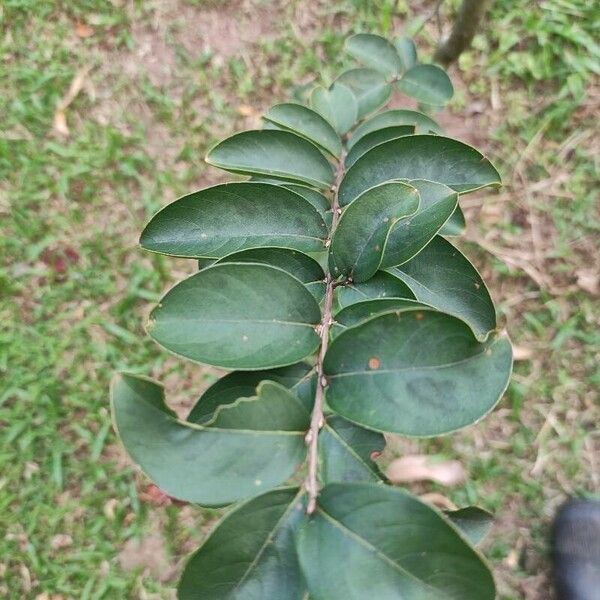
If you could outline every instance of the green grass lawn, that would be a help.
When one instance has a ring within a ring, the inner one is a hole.
[[[199,543],[216,513],[192,508],[160,507],[147,501],[147,481],[133,470],[114,438],[108,413],[107,386],[113,371],[122,369],[159,378],[180,407],[189,406],[218,372],[187,365],[160,351],[142,332],[146,314],[169,283],[194,269],[194,264],[144,254],[136,247],[139,229],[155,210],[185,192],[221,180],[222,175],[202,163],[206,148],[232,131],[257,125],[263,109],[295,94],[318,75],[325,80],[345,62],[342,43],[349,32],[414,33],[435,2],[344,0],[210,2],[206,0],[70,1],[6,0],[0,8],[0,435],[0,596],[9,598],[68,599],[170,598],[182,557]],[[442,120],[449,134],[474,143],[497,163],[506,185],[499,193],[467,197],[463,206],[471,223],[465,244],[486,278],[516,347],[518,360],[512,385],[497,411],[484,422],[458,435],[420,443],[394,440],[395,451],[424,451],[464,462],[470,482],[451,490],[424,485],[416,491],[441,491],[458,505],[475,502],[497,513],[497,523],[485,547],[496,574],[502,599],[548,599],[548,525],[556,507],[569,495],[600,493],[598,422],[600,345],[598,303],[598,135],[594,129],[600,109],[598,23],[587,0],[496,1],[484,30],[451,73],[458,92]],[[423,55],[431,52],[439,35],[434,19],[425,23],[416,39]],[[443,3],[444,23],[458,2]]]

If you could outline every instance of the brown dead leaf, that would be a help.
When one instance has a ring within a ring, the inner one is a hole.
[[[419,496],[421,500],[443,510],[456,510],[457,506],[448,498],[439,493],[431,492]]]
[[[588,270],[580,270],[577,274],[577,285],[583,290],[593,295],[598,295],[600,291],[600,275],[596,271]]]
[[[77,72],[71,83],[67,92],[57,105],[54,116],[53,123],[54,131],[67,138],[70,134],[66,117],[66,110],[83,88],[88,74],[92,66],[87,66]]]
[[[83,22],[78,22],[75,26],[75,32],[78,37],[84,39],[93,36],[95,32],[94,28]]]
[[[422,455],[408,455],[392,461],[388,467],[386,475],[393,483],[408,483],[422,481],[433,481],[445,486],[455,486],[465,481],[466,475],[465,471],[461,463],[457,461],[437,461],[428,456]]]
[[[50,544],[52,549],[59,550],[70,546],[73,544],[73,540],[71,536],[67,534],[56,534],[51,540]]]
[[[530,347],[515,345],[513,343],[513,357],[515,361],[526,361],[531,359],[533,355],[533,351]]]
[[[126,571],[133,571],[139,569],[146,570],[155,577],[160,578],[163,582],[165,577],[170,576],[172,570],[169,565],[169,559],[166,552],[164,538],[158,533],[154,533],[140,539],[131,539],[127,541],[118,556],[119,563],[122,569]]]
[[[237,112],[241,115],[245,117],[255,117],[258,113],[257,109],[255,107],[248,105],[242,104],[237,107]]]

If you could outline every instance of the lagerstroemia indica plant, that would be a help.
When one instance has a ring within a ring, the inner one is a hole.
[[[446,434],[476,422],[492,410],[507,386],[513,364],[510,342],[497,329],[494,305],[479,273],[447,237],[458,235],[465,225],[458,196],[501,183],[497,170],[477,149],[445,136],[430,115],[410,110],[382,110],[395,86],[425,105],[442,106],[454,93],[448,75],[436,65],[418,63],[413,42],[403,38],[393,43],[372,34],[351,36],[345,48],[364,66],[344,72],[328,88],[317,86],[310,95],[310,105],[279,103],[265,113],[263,129],[241,132],[217,144],[208,154],[207,163],[250,179],[213,186],[180,198],[157,213],[142,232],[140,245],[151,252],[199,260],[199,272],[171,288],[151,314],[147,332],[163,347],[193,361],[232,370],[202,394],[185,421],[179,419],[166,405],[161,385],[130,374],[118,374],[111,387],[114,424],[129,454],[161,489],[175,498],[208,507],[234,505],[187,563],[177,591],[183,600],[365,600],[486,600],[495,598],[494,579],[476,547],[490,516],[474,506],[445,514],[402,489],[390,487],[371,458],[385,447],[384,432],[421,438]]]

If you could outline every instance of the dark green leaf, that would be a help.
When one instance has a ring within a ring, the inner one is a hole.
[[[454,212],[439,232],[440,235],[447,236],[459,236],[463,234],[466,227],[465,217],[459,205],[458,204]]]
[[[378,269],[385,251],[389,234],[399,220],[415,213],[419,206],[419,194],[415,188],[407,184],[399,182],[389,182],[370,188],[354,201],[343,213],[334,234],[330,248],[329,261],[330,270],[336,278],[342,275],[352,278],[355,282],[363,282],[372,277]]]
[[[319,114],[307,107],[299,104],[287,103],[284,103],[273,106],[264,116],[265,119],[293,132],[313,142],[334,156],[339,156],[342,149],[341,141],[332,126]]]
[[[448,219],[457,206],[458,194],[445,185],[422,180],[412,180],[408,183],[418,190],[421,200],[418,211],[408,219],[399,220],[391,231],[386,245],[381,267],[400,265],[411,259],[427,245]]]
[[[356,98],[358,105],[358,117],[361,118],[370,113],[376,110],[386,103],[390,96],[392,91],[392,85],[386,81],[385,77],[376,70],[364,68],[352,69],[343,73],[338,77],[337,81],[345,85],[352,91]]]
[[[311,107],[320,114],[331,124],[338,134],[343,135],[354,126],[358,118],[358,101],[350,89],[345,85],[335,81],[330,88],[326,89],[321,86],[316,87],[311,94],[310,101]]]
[[[394,46],[387,40],[380,36],[372,34],[356,34],[347,39],[345,45],[346,51],[363,64],[380,72],[389,77],[393,77],[399,75],[402,71],[402,62]]]
[[[264,183],[243,182],[218,185],[183,197],[159,211],[148,224],[141,235],[140,243],[145,249],[174,256],[204,258],[219,258],[243,249],[267,246],[276,246],[308,252],[323,251],[328,229],[319,212],[302,196],[284,187]]]
[[[403,298],[414,299],[414,295],[408,286],[402,281],[390,273],[379,271],[372,278],[365,282],[348,284],[337,287],[335,291],[335,297],[336,305],[338,310],[350,305],[367,300],[383,298]]]
[[[311,412],[314,399],[314,390],[315,386],[314,369],[306,363],[299,363],[276,369],[261,371],[237,371],[227,374],[207,389],[194,406],[187,418],[189,422],[203,424],[211,420],[219,407],[230,405],[240,398],[254,395],[256,388],[260,382],[267,380],[276,382],[288,389],[302,401],[307,411]]]
[[[469,325],[478,339],[483,340],[496,326],[496,318],[494,305],[483,280],[475,268],[463,254],[449,242],[437,235],[417,256],[399,267],[391,268],[390,272],[401,279],[413,292],[416,299],[463,320]]]
[[[500,176],[489,160],[472,147],[453,139],[435,135],[415,135],[402,137],[381,144],[373,148],[360,158],[347,172],[340,185],[339,196],[341,205],[347,205],[366,190],[378,184],[395,179],[423,179],[444,184],[461,193],[471,192],[486,186],[500,185]]]
[[[154,339],[169,350],[196,361],[226,368],[238,368],[251,370],[271,368],[296,363],[315,351],[320,343],[315,328],[321,317],[317,302],[302,283],[281,269],[259,264],[224,263],[208,267],[172,288],[152,313],[148,330]]]
[[[350,168],[357,160],[372,148],[384,142],[407,135],[413,135],[415,132],[415,127],[412,125],[401,125],[403,126],[389,127],[374,131],[364,136],[355,144],[354,144],[346,157],[345,162],[346,168]]]
[[[491,336],[486,343],[479,343],[465,323],[449,315],[431,310],[417,310],[383,314],[342,332],[333,341],[325,357],[324,368],[328,380],[327,403],[333,411],[358,424],[371,429],[419,437],[426,437],[452,432],[473,423],[492,410],[507,386],[512,366],[511,345],[505,336]]]
[[[403,70],[404,72],[414,67],[417,63],[417,52],[416,47],[412,39],[405,37],[395,39],[394,44],[403,64]]]
[[[331,219],[331,206],[327,199],[320,193],[312,189],[305,186],[293,184],[284,184],[284,187],[302,196],[316,208],[327,223],[327,215],[329,215],[329,222]]]
[[[203,544],[191,557],[187,563],[178,587],[178,599],[183,600],[262,600],[269,599],[304,600],[306,591],[304,580],[300,570],[295,549],[294,538],[299,525],[306,519],[302,499],[296,488],[285,488],[272,491],[252,499],[226,515],[218,524]]]
[[[448,520],[434,509],[402,490],[372,483],[334,483],[324,487],[319,497],[317,512],[301,526],[297,540],[298,555],[312,600],[363,600],[368,597],[377,600],[495,600],[495,590],[493,578],[479,554],[467,544]]]
[[[373,453],[381,453],[385,446],[385,439],[382,434],[364,429],[336,415],[327,418],[324,426],[319,435],[319,445],[320,479],[324,483],[355,481],[381,481],[381,476],[377,467],[371,457]]]
[[[447,517],[463,532],[471,544],[476,545],[480,543],[486,536],[489,532],[493,524],[493,515],[487,511],[475,506],[471,506],[453,511],[446,512]]]
[[[405,126],[409,125],[416,128],[417,133],[441,132],[440,126],[432,119],[428,116],[419,112],[409,110],[398,109],[383,112],[372,117],[357,127],[348,142],[348,148],[352,148],[358,141],[368,134],[378,130],[390,127]]]
[[[261,383],[255,397],[239,399],[236,403],[218,410],[213,421],[203,426],[178,420],[165,404],[163,388],[150,380],[123,374],[113,381],[111,395],[114,424],[123,444],[132,458],[164,493],[179,499],[208,506],[222,505],[255,495],[280,484],[289,478],[305,458],[305,436],[310,417],[303,404],[280,385],[270,382]],[[231,465],[235,465],[235,474],[231,470]]]
[[[258,175],[306,183],[321,188],[327,188],[333,183],[333,171],[331,166],[315,145],[290,132],[273,130],[253,130],[236,134],[219,143],[210,150],[206,158],[208,163],[228,171],[248,175]]]
[[[399,89],[404,93],[414,98],[423,103],[438,106],[444,105],[452,98],[454,91],[453,86],[446,72],[441,68],[432,64],[420,64],[412,67],[405,73],[398,83]]]

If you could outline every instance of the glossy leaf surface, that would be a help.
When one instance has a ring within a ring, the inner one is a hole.
[[[249,175],[260,175],[305,183],[320,188],[328,188],[333,181],[333,171],[331,166],[315,145],[305,139],[287,131],[269,130],[253,130],[236,134],[219,143],[210,150],[206,158],[207,163],[231,172]]]
[[[333,411],[358,424],[371,429],[419,437],[439,435],[457,430],[475,422],[489,412],[499,400],[507,385],[512,366],[511,345],[505,336],[492,337],[484,344],[479,343],[465,323],[449,315],[424,309],[384,314],[344,331],[334,339],[326,355],[324,367],[328,380],[327,403]]]
[[[295,550],[294,537],[299,525],[306,519],[301,496],[297,488],[286,488],[269,492],[251,500],[228,514],[220,521],[203,544],[191,557],[187,563],[178,587],[179,600],[264,600],[268,598],[276,599],[303,600],[306,592],[304,580],[300,570]]]
[[[345,167],[349,168],[362,156],[372,148],[384,142],[404,136],[414,134],[415,130],[414,126],[410,125],[400,125],[402,126],[388,127],[371,132],[363,137],[355,144],[352,147],[345,159]]]
[[[371,278],[365,282],[361,283],[352,283],[337,287],[335,291],[335,295],[336,307],[338,310],[350,305],[367,300],[385,298],[405,298],[414,299],[414,295],[408,286],[401,280],[390,273],[383,271],[379,271]]]
[[[310,101],[311,107],[325,118],[333,127],[338,134],[343,135],[353,127],[358,117],[358,101],[350,89],[345,85],[339,82],[336,82],[328,89],[319,86],[315,88],[311,94]]]
[[[263,369],[296,363],[315,351],[320,341],[314,329],[320,321],[320,310],[315,299],[302,283],[281,269],[259,264],[224,263],[208,267],[172,288],[151,314],[148,331],[154,339],[169,350],[196,361],[226,368]]]
[[[488,534],[493,524],[493,515],[487,511],[476,506],[470,506],[453,511],[446,512],[447,517],[463,532],[471,544],[476,545],[480,543]]]
[[[464,255],[449,242],[437,235],[420,253],[411,260],[398,267],[391,268],[390,272],[402,279],[414,294],[417,299],[465,321],[472,329],[478,339],[484,339],[490,331],[496,328],[496,318],[494,305],[486,286],[476,269]]]
[[[499,174],[487,158],[470,146],[453,139],[435,135],[417,135],[403,137],[383,143],[373,148],[360,158],[347,172],[340,186],[339,197],[341,205],[347,205],[359,196],[364,191],[380,183],[394,179],[423,179],[444,184],[460,193],[471,192],[486,186],[501,184]]]
[[[394,45],[386,39],[378,35],[366,34],[356,34],[347,39],[345,45],[346,51],[364,65],[380,72],[389,77],[393,77],[399,75],[402,71],[403,65]]]
[[[465,216],[459,204],[449,219],[444,225],[440,231],[439,234],[443,236],[459,236],[464,233],[466,226]]]
[[[265,113],[264,118],[313,142],[334,156],[339,156],[342,149],[341,141],[330,123],[324,119],[321,115],[307,107],[299,104],[289,103],[282,103],[272,107]]]
[[[328,229],[321,215],[304,197],[284,187],[264,183],[244,182],[218,185],[186,196],[165,207],[154,216],[142,233],[140,243],[146,250],[182,257],[220,258],[238,250],[266,246],[275,246],[308,252],[323,251]]]
[[[404,93],[414,98],[420,102],[427,104],[439,106],[446,104],[452,97],[454,93],[454,89],[449,77],[444,70],[436,65],[430,64],[419,64],[412,67],[406,72],[398,83],[399,89]]]
[[[175,498],[208,506],[222,505],[255,495],[282,483],[290,477],[305,458],[304,436],[309,424],[309,414],[299,400],[278,384],[265,381],[257,391],[257,396],[243,399],[218,411],[213,421],[202,426],[178,420],[164,403],[164,393],[162,387],[151,381],[129,375],[120,375],[114,381],[112,387],[112,408],[115,427],[128,453],[161,490]]]
[[[390,235],[398,221],[416,212],[419,206],[419,195],[415,188],[407,184],[398,182],[392,182],[379,185],[367,190],[350,205],[343,213],[333,236],[329,256],[329,267],[334,277],[345,276],[350,277],[357,282],[365,281],[373,276],[380,266]]]
[[[348,600],[362,600],[369,598],[380,600],[494,600],[495,588],[492,576],[479,554],[468,545],[448,520],[435,510],[402,490],[369,483],[332,483],[321,491],[316,514],[303,524],[298,535],[298,555],[312,600],[331,600],[341,598]]]
[[[343,73],[338,77],[337,81],[347,86],[355,96],[358,104],[358,117],[361,118],[381,107],[390,97],[392,90],[392,85],[388,83],[384,75],[375,70],[366,68],[360,68],[356,69],[352,69]]]

